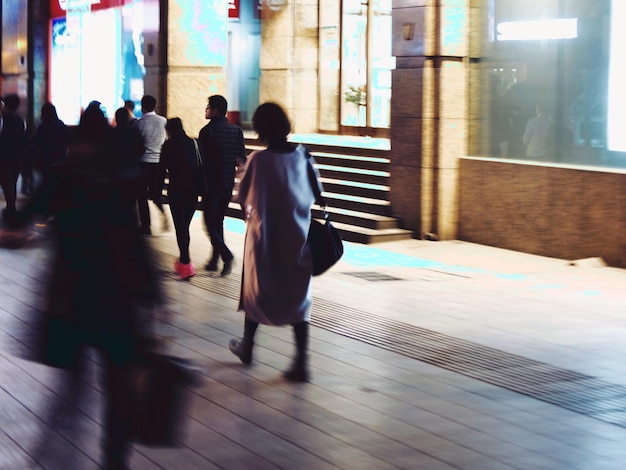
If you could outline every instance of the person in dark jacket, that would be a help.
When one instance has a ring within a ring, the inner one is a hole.
[[[41,172],[44,178],[49,171],[50,167],[61,164],[66,162],[69,142],[69,130],[63,121],[58,118],[56,108],[51,102],[47,102],[42,105],[41,112],[41,119],[36,131],[33,141],[34,153],[34,167]]]
[[[166,126],[168,138],[161,149],[160,166],[159,191],[163,188],[166,175],[169,179],[167,192],[170,209],[174,225],[179,251],[179,257],[174,264],[174,268],[182,280],[193,276],[197,270],[191,260],[189,251],[190,239],[189,227],[198,203],[198,197],[202,192],[202,181],[204,177],[201,164],[198,160],[200,156],[197,142],[186,134],[181,119],[176,117],[168,120]]]
[[[5,208],[2,212],[2,217],[5,222],[10,224],[15,221],[17,214],[16,201],[17,203],[17,181],[19,177],[26,143],[26,128],[24,120],[17,113],[20,103],[20,97],[16,94],[8,94],[3,101],[4,105],[2,110],[0,134],[0,186],[4,194],[6,204]]]
[[[245,167],[246,151],[242,131],[240,127],[229,122],[226,117],[227,111],[227,101],[222,95],[213,95],[208,98],[205,117],[211,121],[200,130],[199,137],[200,146],[205,162],[205,172],[207,180],[207,190],[202,199],[202,203],[205,223],[212,247],[212,255],[205,267],[208,271],[217,271],[220,257],[223,262],[222,276],[229,274],[232,269],[233,255],[225,243],[223,225],[225,216],[232,196],[237,168]]]
[[[119,165],[119,169],[122,173],[134,178],[140,176],[141,170],[141,157],[144,151],[143,140],[139,131],[132,126],[132,120],[126,107],[119,107],[115,113],[115,120],[116,124],[113,133],[119,148],[119,155],[117,159]],[[137,191],[138,193],[141,187],[138,183]]]

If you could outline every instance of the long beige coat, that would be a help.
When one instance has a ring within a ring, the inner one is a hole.
[[[238,198],[246,218],[246,230],[244,250],[243,271],[239,309],[244,311],[249,319],[266,325],[289,325],[308,320],[311,301],[311,256],[306,242],[311,216],[311,208],[315,198],[308,176],[306,150],[301,144],[293,152],[281,154],[266,150],[254,152],[248,158],[245,172],[240,184]]]

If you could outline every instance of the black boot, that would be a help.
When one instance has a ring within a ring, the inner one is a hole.
[[[284,373],[284,377],[288,380],[294,382],[310,382],[310,375],[307,364],[308,339],[309,333],[309,322],[301,322],[292,326],[293,327],[296,345],[296,357],[292,366],[289,370]]]
[[[250,320],[246,317],[244,325],[244,334],[243,339],[239,340],[232,338],[229,343],[229,350],[240,359],[242,363],[247,365],[251,363],[252,359],[252,351],[254,344],[254,336],[259,323]]]

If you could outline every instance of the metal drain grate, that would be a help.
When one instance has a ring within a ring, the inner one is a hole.
[[[439,367],[555,405],[615,425],[626,427],[626,387],[606,382],[597,378],[530,359],[419,327],[376,316],[356,309],[314,297],[312,305],[311,324],[317,327]],[[232,299],[238,299],[241,278],[233,273],[226,278],[201,273],[190,280],[193,285]],[[170,268],[172,256],[161,253],[157,260],[168,276],[174,277]]]
[[[348,275],[372,282],[381,281],[397,281],[402,279],[396,277],[381,273],[370,271],[364,271],[362,272],[349,272],[341,273]]]

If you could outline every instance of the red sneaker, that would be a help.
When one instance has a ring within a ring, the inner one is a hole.
[[[181,280],[187,279],[195,275],[196,271],[195,267],[191,261],[186,264],[180,263],[178,259],[174,263],[174,268],[176,272],[179,276]]]

